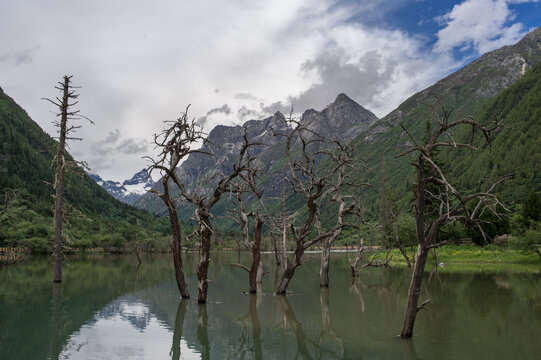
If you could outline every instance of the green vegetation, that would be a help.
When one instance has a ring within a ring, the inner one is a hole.
[[[438,272],[467,272],[476,271],[495,272],[505,270],[521,272],[525,271],[538,273],[540,262],[537,255],[514,249],[510,246],[504,246],[482,247],[474,245],[466,245],[449,245],[441,247],[437,251]],[[406,267],[406,263],[398,249],[394,249],[390,252],[393,257],[390,266]],[[369,253],[365,256],[375,260],[384,260],[386,255],[386,251],[378,251],[373,254]],[[431,271],[431,264],[435,264],[434,257],[428,257],[426,271]],[[407,253],[412,253],[416,249],[410,248]]]
[[[53,193],[54,171],[52,164],[57,143],[49,136],[9,97],[0,91],[0,197],[4,200],[4,193],[14,192],[18,195],[9,201],[5,216],[7,220],[0,228],[0,246],[26,246],[33,252],[47,252],[51,249],[53,234]],[[167,248],[169,231],[166,219],[157,216],[124,204],[115,199],[79,169],[71,169],[66,178],[66,212],[65,241],[67,250],[95,248],[119,249],[137,240],[143,248],[158,249]]]

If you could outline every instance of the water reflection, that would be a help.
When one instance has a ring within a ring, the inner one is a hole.
[[[307,336],[305,332],[302,324],[298,321],[294,312],[286,296],[276,296],[281,307],[282,312],[283,316],[284,336],[286,335],[285,330],[287,330],[288,324],[292,328],[295,335],[297,347],[295,358],[299,356],[299,355],[303,358],[314,358],[309,352],[307,348]]]
[[[198,304],[198,309],[197,332],[197,339],[201,348],[201,359],[205,360],[210,359],[210,349],[208,333],[208,324],[207,303],[203,304]]]
[[[181,343],[183,331],[184,324],[184,320],[186,313],[189,300],[185,299],[181,299],[179,303],[175,320],[175,325],[173,335],[173,339],[172,346],[170,351],[170,355],[173,360],[179,360],[181,356]]]
[[[430,309],[419,316],[414,341],[404,342],[397,338],[406,301],[409,273],[402,270],[376,269],[363,271],[360,278],[352,282],[346,256],[331,258],[333,271],[332,288],[318,288],[318,261],[312,261],[300,267],[287,296],[273,296],[273,276],[266,277],[256,295],[243,294],[247,280],[226,265],[236,260],[236,254],[213,254],[212,280],[208,304],[199,306],[195,299],[181,302],[168,257],[148,257],[136,272],[136,258],[84,258],[72,260],[63,283],[54,288],[49,275],[50,261],[15,264],[8,272],[0,272],[0,359],[97,359],[101,358],[182,359],[286,359],[295,358],[318,359],[417,359],[448,358],[537,358],[538,335],[541,331],[541,284],[539,275],[520,274],[450,273],[447,268],[428,274],[423,298],[429,293],[432,300]],[[195,288],[197,280],[194,272],[187,275],[188,285]],[[271,253],[265,263],[271,267],[275,260]],[[186,259],[196,265],[195,257]]]
[[[235,321],[242,327],[240,336],[238,340],[237,350],[234,355],[238,358],[247,358],[262,359],[262,335],[261,324],[258,313],[258,308],[262,301],[264,295],[262,287],[259,282],[257,285],[257,290],[256,294],[248,294],[249,300],[248,312],[242,317]],[[251,326],[252,332],[252,336],[250,340],[249,331],[248,331]]]
[[[332,325],[330,308],[329,299],[329,288],[320,288],[320,300],[322,320],[322,327],[321,332],[319,338],[319,344],[321,349],[325,349],[326,357],[334,352],[336,358],[342,358],[344,353],[344,344],[342,339],[337,335],[333,329]],[[333,347],[335,350],[333,351]],[[319,354],[323,355],[322,353]]]

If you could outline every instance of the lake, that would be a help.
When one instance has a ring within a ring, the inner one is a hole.
[[[212,253],[208,304],[197,305],[196,274],[197,254],[188,254],[185,263],[191,300],[181,301],[175,282],[170,254],[146,255],[139,267],[134,255],[81,255],[68,257],[62,285],[52,284],[52,258],[36,258],[0,268],[0,359],[326,359],[539,359],[541,348],[541,273],[472,272],[453,272],[446,269],[426,273],[421,300],[431,298],[430,310],[419,312],[413,339],[404,342],[399,337],[410,277],[408,269],[365,268],[360,278],[352,282],[347,258],[354,254],[331,254],[330,289],[319,289],[319,254],[309,254],[307,263],[298,269],[287,296],[273,296],[277,274],[273,255],[262,255],[266,273],[259,295],[248,295],[248,272],[228,265],[237,261],[236,253]],[[249,264],[248,254],[242,254],[241,263]]]

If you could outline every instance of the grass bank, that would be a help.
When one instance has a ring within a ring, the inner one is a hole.
[[[541,270],[541,262],[539,256],[535,253],[499,247],[483,247],[472,245],[447,245],[436,250],[437,256],[438,271],[443,272],[500,272],[504,271],[517,272],[530,272],[539,273]],[[393,249],[390,254],[392,257],[391,266],[406,267],[406,262],[398,249]],[[364,260],[370,259],[381,260],[385,259],[386,252],[379,251],[374,254],[368,254],[364,258]],[[425,270],[429,271],[436,262],[433,256],[429,256]],[[412,253],[416,250],[411,248],[406,251],[411,260]]]

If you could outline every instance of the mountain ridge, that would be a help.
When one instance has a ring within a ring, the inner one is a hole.
[[[116,181],[102,179],[98,174],[90,173],[89,176],[99,185],[103,188],[116,199],[125,203],[131,205],[152,188],[155,184],[151,177],[149,175],[147,169],[143,169],[136,173],[129,179],[125,180],[121,183]]]
[[[218,155],[214,157],[199,153],[191,154],[176,170],[179,177],[189,186],[193,184],[201,177],[210,178],[217,172],[226,173],[231,170],[242,145],[245,128],[247,132],[247,136],[250,141],[256,140],[265,144],[256,146],[250,150],[252,154],[258,156],[258,161],[264,172],[273,173],[275,177],[272,181],[267,180],[264,189],[267,196],[277,195],[281,190],[280,174],[272,170],[275,164],[281,162],[285,146],[285,136],[275,136],[276,132],[286,136],[292,129],[287,123],[286,118],[282,113],[277,112],[273,115],[261,120],[248,120],[242,125],[231,126],[219,125],[212,129],[208,136],[208,143],[204,145],[202,149]],[[328,138],[347,142],[378,119],[373,113],[358,104],[346,95],[342,93],[337,96],[335,100],[320,111],[309,109],[302,114],[299,121],[310,129]],[[148,193],[135,202],[135,206],[158,213],[163,214],[166,209],[161,202],[154,194]]]

